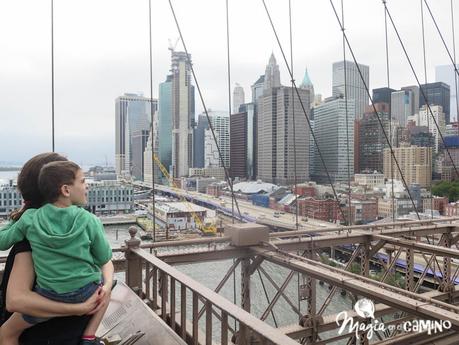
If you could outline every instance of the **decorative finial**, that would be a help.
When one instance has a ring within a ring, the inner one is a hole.
[[[130,226],[128,230],[132,240],[133,239],[134,239],[137,233],[138,232],[137,227],[133,226]]]

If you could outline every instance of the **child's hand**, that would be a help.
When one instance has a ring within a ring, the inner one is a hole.
[[[95,291],[91,297],[81,304],[82,308],[81,313],[78,315],[87,315],[85,314],[91,315],[98,311],[99,310],[101,301],[100,296],[100,290],[103,288],[100,288]]]
[[[88,315],[92,315],[96,313],[102,308],[106,306],[110,301],[110,297],[112,292],[112,282],[108,282],[108,283],[103,285],[98,291],[98,298],[97,296],[98,303],[97,307],[89,313],[88,314]]]

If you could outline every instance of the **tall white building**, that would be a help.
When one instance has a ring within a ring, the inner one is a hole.
[[[229,132],[230,122],[228,116],[215,115],[210,117],[210,122],[214,130],[218,145],[226,168],[229,168],[230,158],[230,137]],[[223,167],[219,156],[217,146],[214,139],[210,128],[205,130],[205,145],[204,152],[205,168],[214,167]]]
[[[194,86],[191,85],[191,68],[188,60],[191,60],[191,56],[187,56],[185,52],[180,52],[172,51],[172,64],[171,66],[172,80],[172,171],[174,177],[180,177],[187,176],[193,161],[193,133],[192,126],[194,119],[195,108],[194,97]]]
[[[332,87],[333,97],[338,97],[346,95],[349,104],[354,100],[354,112],[353,117],[357,119],[361,119],[365,111],[366,106],[369,104],[369,99],[368,94],[365,88],[365,84],[369,89],[369,67],[365,65],[359,64],[358,65],[363,76],[363,81],[359,74],[357,66],[354,62],[348,61],[340,61],[333,64],[333,80]],[[345,80],[346,79],[347,86],[345,90]]]
[[[454,118],[457,122],[457,101],[456,96],[458,95],[459,85],[459,76],[458,78],[453,65],[452,64],[448,65],[435,66],[435,78],[436,82],[443,82],[450,86],[450,120],[452,123]],[[459,69],[459,65],[456,65],[456,69]],[[457,79],[457,91],[456,88],[456,77]]]
[[[348,102],[347,123],[349,130],[349,139],[347,138],[346,123],[346,110],[345,99],[340,97],[331,97],[324,100],[326,101],[315,108],[314,116],[314,132],[317,142],[325,163],[326,170],[322,163],[316,146],[314,157],[314,174],[313,179],[320,183],[329,183],[326,173],[328,169],[332,182],[347,182],[348,178],[348,165],[351,178],[354,173],[354,115],[353,102]],[[349,155],[349,165],[348,162],[348,153]]]
[[[267,182],[284,185],[290,185],[294,183],[295,163],[294,146],[296,146],[296,173],[298,182],[303,182],[309,178],[309,142],[310,132],[298,96],[295,91],[292,98],[292,87],[279,87],[266,90],[264,94],[258,99],[257,144],[258,169],[257,178]],[[309,110],[309,91],[304,89],[298,89],[304,107]],[[295,128],[295,137],[296,145],[294,145],[293,128]],[[292,117],[295,112],[295,119]]]
[[[419,120],[418,125],[428,127],[429,131],[434,137],[435,146],[434,147],[434,152],[438,153],[441,142],[441,137],[433,119],[428,108],[424,104],[419,111]],[[443,111],[442,106],[436,105],[431,105],[430,107],[433,116],[440,130],[440,134],[444,134],[446,129],[445,120],[445,114]]]
[[[233,104],[232,113],[238,113],[240,105],[241,105],[245,103],[245,95],[243,87],[236,83],[236,85],[233,91]]]
[[[161,178],[161,172],[159,167],[156,161],[154,161],[152,149],[152,143],[151,130],[150,133],[145,150],[143,154],[144,160],[144,182],[149,185],[152,185],[152,166],[154,166],[155,183],[159,183]],[[158,157],[159,145],[159,139],[158,132],[159,128],[157,124],[158,120],[155,120],[154,127],[155,127],[154,140],[154,154]],[[154,165],[151,164],[154,163]]]
[[[157,100],[145,97],[141,94],[127,93],[115,99],[115,167],[117,175],[131,176],[132,172],[135,178],[139,178],[138,174],[142,175],[142,170],[139,166],[138,159],[143,153],[141,142],[135,139],[147,131],[150,131],[151,109],[153,106],[153,114],[157,109]]]

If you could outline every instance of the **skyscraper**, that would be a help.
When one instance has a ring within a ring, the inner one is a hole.
[[[131,176],[137,180],[144,181],[144,170],[145,166],[144,157],[144,152],[147,146],[147,142],[150,135],[151,130],[147,130],[143,129],[144,130],[139,130],[132,133],[131,140],[131,150],[132,154],[131,165],[132,166],[131,171]]]
[[[264,78],[264,90],[272,89],[273,88],[279,87],[281,86],[279,65],[277,63],[273,53],[272,53],[270,57],[268,65],[266,66]]]
[[[255,107],[253,103],[247,103],[240,106],[241,112],[231,115],[230,120],[230,157],[231,177],[233,178],[238,177],[244,179],[255,179],[256,173],[254,169],[255,145],[255,130],[254,113]]]
[[[420,93],[419,102],[419,108],[427,103],[424,97],[426,97],[429,105],[438,105],[442,106],[443,111],[445,115],[445,120],[446,124],[450,124],[450,86],[442,82],[435,82],[421,85],[421,88],[424,92],[424,94]]]
[[[426,126],[431,134],[434,136],[434,153],[438,153],[442,142],[440,134],[445,132],[445,114],[443,111],[441,106],[437,105],[431,105],[430,107],[431,113],[425,105],[420,108],[419,113],[419,119],[418,126]],[[432,119],[432,114],[435,120]],[[438,130],[437,125],[438,125],[440,131]],[[435,126],[435,122],[438,124]]]
[[[293,129],[295,126],[296,134],[296,167],[297,181],[306,181],[309,177],[308,159],[309,161],[309,130],[298,96],[295,91],[292,98],[292,88],[288,87],[277,87],[265,90],[264,94],[258,100],[258,118],[257,125],[258,139],[257,149],[258,167],[257,178],[267,182],[285,185],[289,185],[294,183],[294,176],[295,170]],[[298,89],[304,108],[309,110],[309,90]],[[295,121],[293,121],[293,110],[295,113]]]
[[[353,118],[360,119],[363,115],[365,108],[369,102],[369,98],[365,86],[369,87],[369,67],[365,65],[359,64],[358,65],[363,76],[363,81],[359,74],[357,66],[354,62],[348,61],[341,61],[333,64],[333,78],[332,89],[333,97],[338,97],[346,95],[349,104],[353,99],[355,103],[354,108],[355,114],[353,114]],[[347,86],[345,91],[345,78],[346,79]]]
[[[307,68],[306,67],[302,82],[301,83],[299,87],[302,89],[308,90],[310,95],[309,100],[310,107],[312,107],[314,103],[315,94],[314,91],[314,87],[310,79]],[[305,110],[308,111],[308,109]]]
[[[198,120],[197,124],[193,130],[193,167],[198,168],[204,168],[204,161],[205,135],[205,131],[208,127],[208,122],[207,118],[205,114],[198,115]]]
[[[239,106],[245,103],[245,95],[244,90],[237,82],[236,85],[233,91],[233,104],[232,113],[238,113],[239,111]]]
[[[456,81],[457,75],[453,65],[448,65],[436,66],[435,71],[435,78],[436,82],[442,82],[450,86],[450,122],[453,122],[453,118],[457,122],[457,101],[456,96],[458,95],[458,91],[456,89]],[[457,87],[459,90],[459,79],[457,82]],[[459,69],[459,65],[456,65],[456,68]]]
[[[141,180],[142,171],[141,167],[133,166],[138,163],[133,163],[133,155],[139,156],[139,152],[137,152],[142,145],[135,145],[133,148],[133,137],[138,138],[142,131],[150,131],[151,105],[155,113],[157,109],[157,100],[144,97],[140,94],[127,93],[115,99],[115,168],[118,175],[132,176],[133,168],[136,172],[133,177]]]
[[[230,159],[230,148],[229,125],[229,118],[227,114],[222,114],[223,112],[218,113],[213,112],[211,116],[209,116],[210,122],[214,131],[220,152],[222,156],[223,162],[226,168],[229,168]],[[204,167],[223,167],[218,151],[217,146],[209,125],[209,128],[205,130],[205,145],[204,156],[205,162]]]
[[[415,184],[419,184],[422,188],[426,188],[431,184],[432,174],[432,147],[422,147],[412,146],[407,143],[402,143],[400,147],[394,149],[394,154],[405,180],[408,185]],[[389,148],[384,148],[384,177],[390,179],[393,172],[394,176],[394,179],[401,180],[401,175],[398,169],[394,169],[391,173],[391,153]]]
[[[395,91],[391,93],[391,118],[398,121],[399,125],[403,127],[406,127],[408,117],[413,115],[417,112],[416,99],[416,93],[411,89],[403,89],[399,91]]]
[[[382,87],[384,88],[380,88],[374,89],[372,91],[372,97],[373,103],[387,103],[390,107],[391,101],[391,93],[395,91],[394,89],[386,87]]]
[[[158,154],[159,159],[166,169],[170,170],[172,162],[172,87],[172,75],[168,75],[165,82],[164,82],[159,85],[158,114]]]
[[[252,103],[256,104],[257,99],[263,94],[264,86],[265,75],[261,75],[257,80],[251,87],[252,95]]]
[[[294,153],[293,128],[296,128],[296,153],[297,181],[303,181],[308,179],[309,138],[309,129],[297,95],[291,88],[281,86],[279,67],[273,54],[272,54],[266,67],[262,95],[258,94],[256,102],[257,163],[257,178],[269,182],[288,185],[294,183]],[[309,102],[310,98],[309,91],[305,89],[298,89],[305,110],[310,108]],[[293,108],[295,112],[295,124],[293,120]],[[254,84],[259,84],[260,79]]]
[[[362,119],[358,121],[359,154],[357,155],[359,162],[358,163],[359,172],[368,171],[377,171],[381,173],[383,172],[383,152],[385,147],[388,147],[386,139],[384,135],[383,129],[389,138],[389,104],[385,103],[376,103],[375,106],[383,126],[382,128],[372,106],[368,106]]]
[[[152,185],[152,159],[154,163],[155,183],[159,183],[161,178],[161,172],[158,164],[154,161],[152,149],[152,143],[151,132],[146,143],[145,151],[143,153],[144,168],[143,173],[144,182],[149,185]],[[155,150],[154,154],[158,155],[159,144],[159,140],[158,133],[159,129],[157,123],[154,124],[155,132]]]
[[[346,110],[345,99],[342,97],[332,97],[325,99],[325,102],[315,108],[314,129],[314,133],[317,140],[317,144],[322,154],[326,168],[322,164],[316,147],[314,156],[315,160],[314,165],[315,171],[313,179],[320,183],[329,183],[326,173],[327,169],[333,182],[344,182],[348,181],[348,165],[350,175],[354,175],[354,113],[354,102],[348,102],[347,122],[349,138],[347,138],[346,123]]]
[[[193,134],[192,127],[194,123],[194,113],[195,109],[194,98],[194,87],[191,83],[191,69],[190,65],[191,57],[184,52],[177,52],[172,50],[171,56],[172,62],[171,68],[172,78],[172,171],[174,177],[188,176],[189,169],[192,165],[193,155],[192,151],[193,147]]]

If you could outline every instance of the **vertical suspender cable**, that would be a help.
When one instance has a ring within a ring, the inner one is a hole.
[[[387,21],[387,14],[384,10],[385,32],[385,41],[386,63],[387,87],[390,88],[390,75],[389,54],[388,36]],[[395,222],[395,205],[394,182],[394,174],[393,157],[391,154],[390,158],[390,162],[391,184],[391,197],[392,207],[391,205],[392,213],[392,222]],[[392,143],[393,136],[392,129],[392,106],[390,100],[389,107],[389,139]],[[384,5],[386,2],[386,0],[383,0]]]
[[[230,124],[231,122],[231,116],[232,112],[231,105],[231,77],[230,54],[230,50],[229,27],[229,11],[228,0],[225,0],[226,16],[226,31],[227,35],[226,40],[227,38],[227,68],[228,90],[228,113]],[[232,212],[232,222],[234,225],[234,200],[233,196],[231,200]],[[235,108],[233,111],[236,112]],[[231,130],[231,125],[230,127],[230,132]],[[229,177],[231,180],[231,175]]]
[[[293,46],[292,25],[291,2],[291,0],[289,0],[289,27],[290,49],[290,64],[292,76],[291,79],[291,103],[293,126],[293,147],[294,169],[294,188],[296,209],[295,213],[296,219],[296,231],[299,227],[298,215],[299,209],[298,205],[297,188],[297,168],[296,145],[296,127],[295,114],[295,110],[294,103],[295,105],[294,94],[294,80],[293,75],[294,71],[293,60]],[[286,172],[288,177],[288,170],[287,172]]]
[[[293,148],[294,170],[294,186],[295,204],[295,208],[296,230],[300,229],[299,228],[298,213],[299,209],[298,202],[297,177],[297,173],[296,140],[296,131],[295,110],[294,103],[295,105],[294,80],[293,75],[294,71],[293,58],[293,42],[292,25],[291,0],[289,0],[289,29],[290,51],[290,66],[292,74],[291,81],[291,103],[293,127]],[[298,310],[301,310],[300,289],[300,274],[301,273],[297,272],[297,276],[298,306]],[[287,170],[287,178],[289,172]],[[287,131],[289,127],[288,125]]]
[[[149,63],[150,85],[150,106],[151,128],[151,146],[152,154],[151,158],[152,160],[151,164],[152,174],[152,210],[153,232],[153,240],[155,243],[156,239],[155,202],[155,158],[154,160],[155,150],[154,116],[153,95],[153,91],[152,58],[152,29],[151,6],[151,0],[149,0]]]
[[[456,56],[455,35],[455,28],[454,15],[453,0],[450,1],[451,15],[452,32],[453,50],[453,60],[454,68],[456,68]],[[459,118],[458,113],[459,109],[458,92],[458,77],[456,72],[455,75],[455,92],[456,112],[456,122],[458,125],[458,136],[459,134]],[[451,117],[451,112],[450,115]]]
[[[230,51],[229,28],[229,9],[228,0],[225,0],[226,17],[227,49],[227,67],[228,89],[228,107],[230,122],[231,124],[231,81],[230,58]],[[235,268],[233,271],[233,304],[237,305],[236,304],[236,285]],[[234,199],[233,195],[231,200],[232,210],[232,223],[234,224],[235,220],[234,219]],[[237,323],[235,318],[234,321],[234,329],[236,332]],[[234,265],[235,260],[234,258],[233,263]],[[231,176],[228,177],[231,179]],[[230,129],[231,132],[231,126]]]
[[[55,152],[55,134],[54,101],[54,0],[51,0],[51,103],[52,131],[52,152]]]
[[[423,4],[423,0],[420,0],[421,18],[422,35],[423,51],[423,59],[424,75],[424,79],[426,85],[427,83],[427,77],[426,56],[426,49],[425,36],[424,15]],[[432,184],[432,178],[430,178],[430,201],[431,217],[433,220],[433,205]],[[427,113],[426,119],[427,117],[427,125],[429,133],[430,133],[430,122],[428,114]],[[427,105],[427,99],[424,99],[424,101]],[[431,162],[431,166],[432,164],[434,162]],[[435,143],[434,142],[435,147],[436,147]],[[432,152],[433,150],[434,148],[432,148]]]
[[[344,86],[345,114],[346,128],[347,150],[347,164],[348,186],[348,225],[352,225],[352,220],[351,199],[351,178],[350,171],[349,136],[348,106],[347,81],[347,72],[346,51],[344,33],[345,29],[344,24],[344,4],[343,0],[341,0],[342,20],[342,34],[343,32],[342,42],[343,50]],[[354,156],[355,158],[355,151]]]

